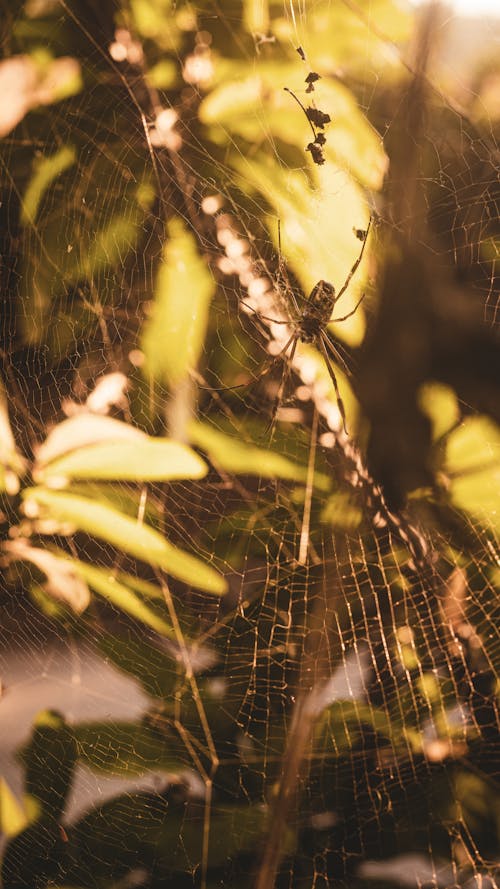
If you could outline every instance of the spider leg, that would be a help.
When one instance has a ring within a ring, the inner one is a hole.
[[[365,294],[363,294],[356,304],[354,308],[348,313],[346,315],[339,318],[334,318],[330,319],[329,323],[333,323],[342,322],[354,315],[358,308],[361,303],[365,297]],[[336,300],[337,302],[338,296]]]
[[[355,273],[362,259],[367,241],[372,222],[372,217],[370,217],[367,227],[366,232],[361,248],[359,255],[357,259],[351,269],[343,285],[335,299],[335,303],[337,302],[346,290],[349,285],[351,280]]]
[[[344,405],[339,390],[337,381],[325,343],[325,336],[322,331],[319,336],[319,346],[325,360],[326,366],[329,374],[334,386],[339,411],[341,415],[343,427],[345,434],[348,435],[346,423],[346,418]]]
[[[335,345],[327,332],[323,331],[322,333],[324,340],[325,347],[329,350],[330,354],[334,361],[340,363],[343,369],[348,376],[353,376],[350,369],[340,350],[340,346]]]
[[[257,316],[257,318],[265,320],[271,323],[284,325],[286,324],[290,324],[290,320],[279,320],[268,317],[262,314],[256,310],[251,306],[243,300],[241,300],[241,304],[252,311],[253,314]]]
[[[270,429],[274,426],[278,410],[281,404],[286,384],[290,376],[291,368],[297,345],[298,339],[297,335],[294,333],[287,343],[278,357],[284,354],[293,340],[292,348],[282,375],[280,386],[276,397],[270,422]]]
[[[277,355],[271,356],[255,379],[251,381],[253,385],[260,381],[286,353],[290,345],[296,336],[295,331]],[[204,389],[213,392],[219,392],[234,391],[246,387],[250,384],[247,382],[231,386],[218,387],[206,386],[199,386],[200,389]],[[293,356],[294,349],[291,356]]]

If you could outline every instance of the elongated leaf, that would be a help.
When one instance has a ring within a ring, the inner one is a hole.
[[[19,489],[19,485],[18,476],[22,476],[24,473],[26,462],[17,449],[10,423],[7,398],[4,386],[0,378],[0,491],[3,490],[10,494],[16,494]]]
[[[95,771],[109,774],[130,776],[144,774],[149,771],[159,771],[172,772],[185,767],[185,762],[180,755],[180,750],[171,753],[167,739],[156,733],[143,722],[128,722],[114,723],[97,722],[83,724],[76,727],[74,731],[78,748],[78,757]],[[173,736],[171,746],[175,747]]]
[[[305,482],[307,475],[307,468],[275,452],[243,442],[216,429],[208,423],[193,421],[189,425],[188,430],[191,442],[206,452],[215,464],[231,472],[252,475],[265,478],[280,478],[300,482]],[[315,473],[314,480],[315,486],[319,489],[325,491],[330,489],[330,478],[320,473]]]
[[[40,482],[48,481],[52,476],[65,478],[140,481],[171,481],[177,479],[195,479],[203,477],[207,472],[206,463],[186,445],[163,438],[143,437],[135,441],[119,441],[79,448],[53,462],[44,470],[37,473],[36,480]]]
[[[147,437],[142,431],[128,424],[107,416],[102,416],[91,413],[84,412],[67,419],[56,425],[50,432],[45,440],[36,450],[36,466],[38,471],[51,462],[73,450],[93,444],[101,444],[107,442],[138,442],[143,440]]]
[[[171,625],[148,606],[134,591],[118,580],[108,570],[97,568],[78,560],[73,560],[73,568],[88,584],[91,588],[119,608],[149,626],[157,632],[166,636],[174,636]]]
[[[451,434],[447,443],[445,467],[445,471],[451,478],[449,493],[454,504],[460,508],[476,516],[487,524],[500,531],[500,514],[498,493],[500,489],[500,429],[494,422],[484,417],[472,417],[463,422],[459,428]]]
[[[23,494],[26,508],[31,511],[42,510],[43,514],[58,521],[71,524],[77,529],[102,539],[135,557],[160,568],[178,579],[213,594],[220,595],[226,591],[226,583],[220,574],[197,558],[179,549],[168,542],[158,531],[138,522],[108,506],[81,496],[58,492],[39,487],[27,489]]]
[[[420,406],[430,419],[433,427],[433,439],[437,440],[447,433],[457,422],[459,418],[459,409],[456,395],[452,389],[442,384],[433,382],[423,385],[419,392],[419,402]]]
[[[71,146],[63,146],[56,153],[49,157],[44,157],[37,161],[34,169],[34,173],[28,184],[24,197],[21,214],[21,221],[23,225],[35,222],[39,206],[44,194],[54,180],[76,162],[76,150]]]
[[[26,828],[28,824],[28,820],[23,809],[12,792],[8,784],[4,778],[0,778],[0,831],[7,837],[12,837],[19,833]]]
[[[151,317],[144,330],[142,345],[146,358],[146,370],[155,379],[174,385],[184,378],[197,364],[205,337],[209,305],[215,288],[215,284],[206,264],[198,254],[195,241],[180,219],[170,220],[168,231],[168,240],[157,280],[154,306]]]
[[[117,579],[126,586],[138,592],[143,596],[150,599],[164,601],[164,596],[159,586],[144,580],[136,576],[120,570],[117,575]]]

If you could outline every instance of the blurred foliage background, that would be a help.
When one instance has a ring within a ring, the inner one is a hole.
[[[87,650],[140,685],[148,702],[139,718],[78,720],[43,701],[18,757],[25,778],[21,797],[5,774],[0,783],[3,888],[224,887],[495,886],[499,871],[500,807],[498,578],[500,449],[498,379],[498,59],[474,62],[460,84],[451,75],[450,46],[474,45],[472,26],[464,43],[445,42],[450,12],[433,6],[414,12],[394,2],[226,2],[2,0],[0,79],[2,312],[0,423],[2,670],[7,678],[12,646],[26,643],[28,656],[40,657],[38,633]],[[328,327],[332,364],[346,415],[346,435],[334,385],[318,343],[298,342],[283,355],[315,284],[323,280],[345,289]],[[120,779],[113,794],[79,808],[75,777],[84,769]],[[0,710],[24,690],[8,680]]]

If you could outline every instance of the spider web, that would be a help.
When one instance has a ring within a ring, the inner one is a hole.
[[[3,535],[6,572],[2,596],[2,823],[8,834],[3,869],[3,887],[220,886],[497,886],[499,873],[498,584],[498,394],[494,370],[499,330],[495,264],[498,248],[497,112],[493,96],[499,70],[493,63],[458,84],[450,50],[437,50],[442,20],[422,14],[419,24],[389,5],[300,3],[266,5],[67,4],[35,0],[6,8],[4,86],[13,93],[2,145],[3,320],[2,369],[10,427],[21,458],[29,462],[55,423],[105,414],[150,434],[186,440],[209,460],[210,472],[196,481],[92,483],[85,493],[151,525],[226,577],[230,591],[220,600],[169,578],[87,528],[78,536],[35,526],[19,506],[11,462],[5,461]],[[171,633],[95,594],[81,611],[49,589],[44,564],[8,558],[19,541],[41,541],[132,583],[147,604],[153,585],[164,597],[153,606]],[[293,331],[292,289],[300,306],[318,280],[330,280],[338,292],[357,258],[370,215],[374,221],[365,256],[338,308],[347,315],[365,291],[365,300],[349,321],[328,329],[342,360],[336,368],[351,435],[344,435],[338,405],[323,359],[312,344],[299,344],[284,385],[281,351]],[[186,328],[169,278],[169,244],[189,266],[195,291],[201,262],[213,283],[205,325],[200,303]],[[323,73],[312,94],[316,109],[335,110],[326,132],[326,163],[317,167],[305,152],[310,125],[282,87],[293,89],[308,104],[304,80],[314,65]],[[191,364],[189,375],[178,372],[188,331],[196,328]],[[340,36],[335,53],[321,36],[334,26]],[[24,793],[39,801],[34,817]],[[168,298],[161,302],[161,269]]]

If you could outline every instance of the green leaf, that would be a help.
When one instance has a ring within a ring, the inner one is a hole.
[[[136,576],[125,572],[121,571],[117,573],[117,579],[128,587],[137,591],[143,596],[151,599],[164,601],[164,595],[159,586],[144,580]]]
[[[431,420],[433,432],[433,440],[439,440],[459,421],[460,413],[456,393],[449,387],[443,384],[432,382],[421,385],[418,395],[419,407]]]
[[[280,478],[305,483],[307,476],[307,468],[271,450],[260,448],[223,433],[210,424],[199,421],[192,421],[188,427],[188,433],[191,443],[205,451],[214,465],[218,466],[231,472],[257,476],[264,478]],[[315,473],[314,480],[315,487],[323,491],[328,491],[331,486],[330,480],[327,476],[320,473]]]
[[[157,277],[155,299],[150,319],[143,329],[142,348],[146,357],[145,370],[156,380],[165,382],[172,386],[180,382],[197,365],[204,341],[207,327],[209,306],[216,285],[205,262],[198,253],[195,240],[179,218],[173,218],[168,224],[168,241],[164,250],[163,261]]]
[[[244,0],[243,9],[243,22],[244,26],[248,32],[254,35],[263,35],[268,33],[269,29],[269,4],[268,0]]]
[[[176,578],[210,593],[221,595],[227,590],[224,578],[212,568],[193,556],[172,545],[156,530],[124,515],[111,507],[84,497],[53,491],[42,487],[30,488],[23,492],[25,507],[32,515],[39,510],[46,516],[63,523],[68,523],[79,530],[103,539],[112,545],[131,555],[163,570]]]
[[[281,224],[281,246],[288,263],[301,285],[305,298],[320,279],[331,282],[338,292],[360,253],[361,244],[352,229],[367,229],[368,213],[361,190],[353,181],[342,176],[342,190],[338,188],[339,170],[333,164],[327,164],[311,173],[312,183],[303,173],[280,166],[273,158],[258,156],[254,158],[238,159],[235,166],[241,174],[240,185],[247,191],[251,188],[261,193],[276,211],[276,217],[267,219],[270,231],[278,247],[278,235],[277,218]],[[363,305],[345,322],[329,325],[332,335],[353,346],[358,346],[364,337],[365,323]],[[334,314],[338,317],[348,314],[355,306],[363,291],[363,274],[366,268],[365,262],[370,248],[368,244],[364,259]]]
[[[346,491],[338,491],[330,495],[326,502],[321,515],[321,520],[332,525],[336,529],[353,533],[358,529],[363,519],[363,513],[361,508],[355,497],[350,493]]]
[[[79,725],[74,730],[79,758],[95,771],[103,773],[126,776],[142,775],[150,771],[174,772],[186,767],[186,762],[179,753],[171,754],[167,737],[162,737],[143,722],[96,722]]]
[[[305,150],[313,135],[306,115],[284,88],[303,83],[303,69],[301,65],[266,62],[258,63],[255,71],[249,72],[247,66],[221,61],[218,75],[220,82],[202,102],[199,112],[201,122],[212,127],[214,140],[228,146],[228,133],[239,136],[254,146],[270,136],[303,152],[305,163],[308,156]],[[353,94],[341,82],[322,79],[316,90],[316,102],[333,120],[325,129],[326,140],[324,150],[327,162],[344,170],[344,179],[354,177],[367,188],[380,189],[387,169],[387,159],[380,138],[360,110]],[[230,163],[236,162],[240,152],[230,156]],[[307,106],[309,101],[303,95],[301,101]]]
[[[27,827],[29,822],[23,809],[12,792],[4,778],[0,778],[0,831],[7,837],[12,837],[19,833]]]
[[[340,69],[347,80],[351,74],[366,80],[368,58],[371,71],[377,70],[377,77],[389,77],[392,70],[400,76],[400,58],[398,53],[388,52],[388,44],[402,45],[411,35],[414,21],[410,8],[387,0],[371,0],[370,5],[354,6],[332,3],[327,0],[319,0],[313,4],[309,4],[306,16],[280,16],[272,22],[272,29],[281,45],[303,46],[312,69],[334,76]],[[382,32],[385,39],[379,39]]]
[[[500,513],[498,495],[500,488],[500,429],[493,421],[484,417],[471,417],[464,421],[459,428],[450,435],[447,444],[444,471],[450,477],[449,494],[453,503],[459,508],[474,515],[498,532],[500,531]]]
[[[27,186],[23,201],[20,219],[23,225],[35,223],[39,207],[43,196],[53,181],[76,162],[76,152],[73,146],[63,146],[54,154],[49,157],[40,158],[35,161],[34,173]]]
[[[114,266],[122,268],[126,257],[135,247],[148,209],[144,204],[144,183],[132,182],[126,185],[118,198],[114,190],[109,191],[110,176],[114,175],[115,169],[110,160],[99,156],[92,174],[93,182],[102,184],[87,196],[92,208],[86,206],[84,197],[79,211],[75,208],[68,209],[64,200],[57,204],[57,212],[48,212],[43,202],[40,206],[36,223],[39,250],[25,252],[20,295],[25,310],[23,314],[23,335],[25,343],[38,343],[47,338],[55,352],[64,351],[64,344],[72,343],[79,330],[95,323],[95,314],[86,281],[95,282],[99,277],[99,299],[101,304],[112,302],[116,288],[115,275],[102,276],[100,272]],[[68,174],[68,191],[78,186],[83,172],[77,167]],[[50,324],[52,307],[57,300],[61,300],[57,327]],[[74,285],[78,285],[79,299],[68,299]],[[61,227],[60,216],[65,217],[65,225]]]
[[[109,223],[104,227],[95,231],[89,244],[82,250],[78,251],[78,260],[73,267],[69,266],[67,272],[67,279],[70,283],[74,283],[83,278],[93,279],[103,268],[113,265],[118,261],[123,261],[124,257],[134,248],[139,232],[139,213],[137,208],[136,211],[125,215],[113,215]]]
[[[45,440],[36,450],[36,472],[40,471],[48,464],[71,451],[90,445],[112,442],[128,442],[137,443],[146,438],[145,433],[129,424],[107,416],[102,416],[85,411],[62,421],[52,428]]]
[[[186,445],[164,438],[153,438],[144,436],[134,441],[116,441],[79,448],[49,464],[45,469],[37,471],[36,478],[37,482],[49,482],[52,477],[63,478],[140,481],[172,481],[178,479],[198,479],[206,475],[207,467],[203,460]]]
[[[23,476],[26,466],[26,462],[17,449],[10,423],[7,398],[5,388],[0,378],[0,491],[4,490],[11,495],[17,494],[19,487],[19,476]]]
[[[170,623],[161,618],[156,611],[152,610],[134,591],[114,577],[108,570],[98,568],[78,560],[72,560],[73,568],[86,582],[93,590],[105,598],[118,608],[144,623],[160,634],[169,637],[173,637],[174,633]]]

